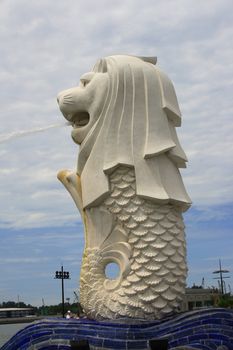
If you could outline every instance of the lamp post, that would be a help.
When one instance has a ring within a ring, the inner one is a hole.
[[[65,317],[64,302],[64,279],[70,279],[69,274],[69,272],[68,271],[64,271],[63,268],[63,264],[61,267],[61,271],[56,271],[55,275],[55,279],[61,279],[62,281],[62,312],[63,318]]]

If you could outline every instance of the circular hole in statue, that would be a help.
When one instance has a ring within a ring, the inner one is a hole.
[[[119,276],[120,272],[120,269],[118,264],[114,262],[110,263],[108,263],[105,267],[105,276],[109,279],[115,279]]]

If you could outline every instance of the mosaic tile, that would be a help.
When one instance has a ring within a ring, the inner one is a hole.
[[[13,350],[17,349],[22,350],[32,349],[33,343],[36,350],[50,349],[57,350],[66,350],[72,348],[68,345],[70,340],[88,339],[91,349],[111,350],[109,349],[118,350],[136,349],[147,350],[148,339],[156,339],[167,338],[169,342],[168,349],[173,350],[181,348],[185,345],[187,349],[217,350],[218,347],[226,347],[225,350],[233,350],[233,310],[219,309],[212,309],[198,310],[177,315],[161,321],[148,322],[128,320],[121,321],[99,322],[87,319],[71,320],[67,320],[59,318],[47,319],[35,322],[21,330],[4,345],[0,350]]]

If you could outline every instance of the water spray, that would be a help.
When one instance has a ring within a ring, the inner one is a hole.
[[[71,125],[70,122],[65,122],[61,123],[60,123],[49,125],[45,127],[40,127],[32,129],[16,131],[0,135],[0,143],[5,143],[13,139],[14,139],[30,135],[36,133],[43,132],[53,128],[62,127],[66,126]]]

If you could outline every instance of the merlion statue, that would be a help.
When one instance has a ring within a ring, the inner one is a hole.
[[[61,92],[58,96],[59,106],[65,118],[73,125],[72,138],[80,147],[76,173],[66,170],[60,171],[58,177],[71,194],[81,214],[85,228],[85,248],[83,256],[80,283],[80,302],[88,317],[99,320],[104,319],[130,318],[151,320],[158,319],[177,311],[184,295],[187,270],[186,261],[186,248],[182,212],[188,209],[191,202],[184,187],[178,168],[184,168],[187,160],[178,140],[175,129],[181,125],[181,115],[173,85],[169,79],[156,65],[156,59],[123,55],[116,55],[99,60],[91,72],[85,74],[81,77],[79,86]],[[117,263],[120,271],[117,278],[111,279],[106,276],[105,269],[109,263]]]

